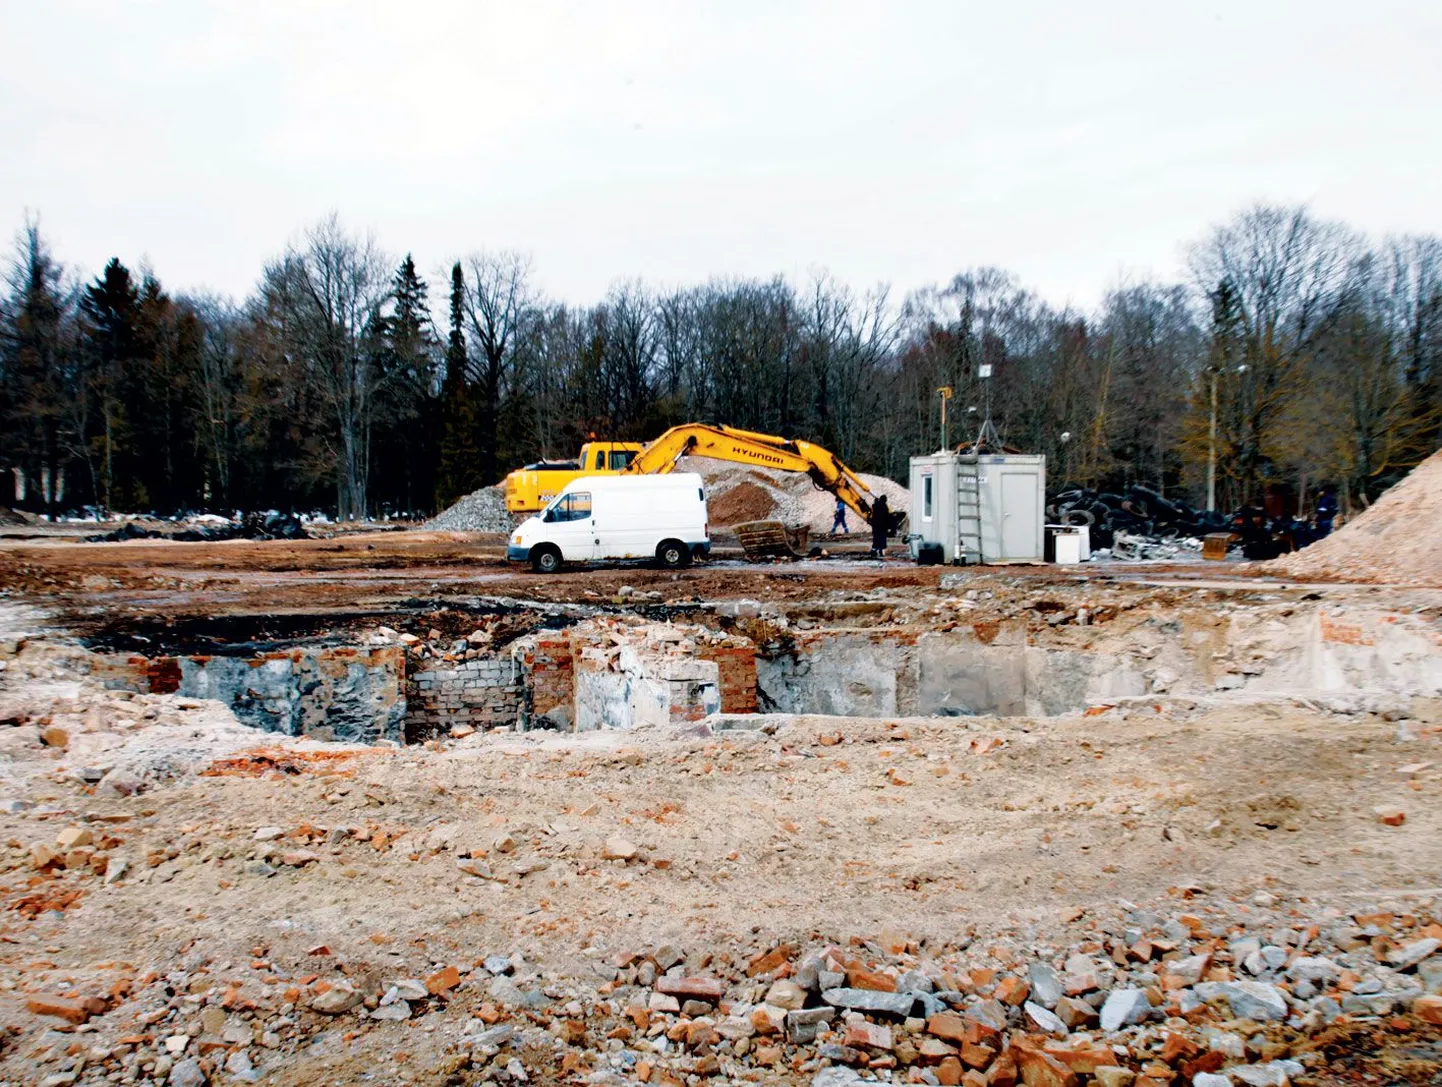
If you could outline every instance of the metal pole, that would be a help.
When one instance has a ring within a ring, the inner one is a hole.
[[[1216,511],[1216,439],[1217,417],[1217,373],[1215,369],[1210,373],[1210,398],[1209,443],[1207,475],[1207,511]]]

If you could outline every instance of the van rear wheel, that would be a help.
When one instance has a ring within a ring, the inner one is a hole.
[[[668,569],[678,569],[689,565],[690,559],[690,550],[683,542],[675,540],[666,540],[658,547],[657,558],[661,566]]]
[[[530,557],[532,568],[539,573],[549,574],[558,572],[562,565],[562,557],[559,551],[554,546],[542,545],[534,549]]]

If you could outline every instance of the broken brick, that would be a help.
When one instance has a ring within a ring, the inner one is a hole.
[[[1030,992],[1030,984],[1026,980],[1009,974],[998,985],[994,995],[995,999],[1004,1004],[1014,1007],[1020,1006],[1027,998]]]
[[[453,965],[449,965],[426,978],[426,989],[432,995],[444,995],[459,985],[461,980],[459,970]]]
[[[92,1016],[103,1013],[106,1009],[105,1001],[95,997],[75,998],[41,994],[27,997],[26,1007],[33,1014],[60,1018],[76,1025],[85,1024]]]
[[[890,1050],[893,1045],[892,1029],[888,1026],[869,1022],[865,1020],[853,1019],[847,1023],[842,1042],[843,1045],[857,1047],[863,1046],[880,1049]]]
[[[677,997],[686,997],[706,1001],[713,1004],[719,1001],[725,990],[724,984],[718,979],[706,977],[681,977],[666,975],[657,979],[655,987],[657,992]]]

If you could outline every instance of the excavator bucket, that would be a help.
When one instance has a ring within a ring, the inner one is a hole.
[[[809,525],[793,530],[788,529],[782,522],[774,520],[763,520],[741,523],[733,527],[749,562],[769,558],[787,558],[794,559],[807,557],[809,543]]]

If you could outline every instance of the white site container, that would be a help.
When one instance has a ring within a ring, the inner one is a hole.
[[[977,522],[963,519],[973,493],[980,499],[980,555],[983,563],[1042,561],[1044,554],[1044,503],[1046,476],[1044,456],[1011,454],[983,455],[944,452],[910,458],[910,532],[921,535],[923,543],[940,543],[947,563],[976,560],[966,551],[976,545]]]

